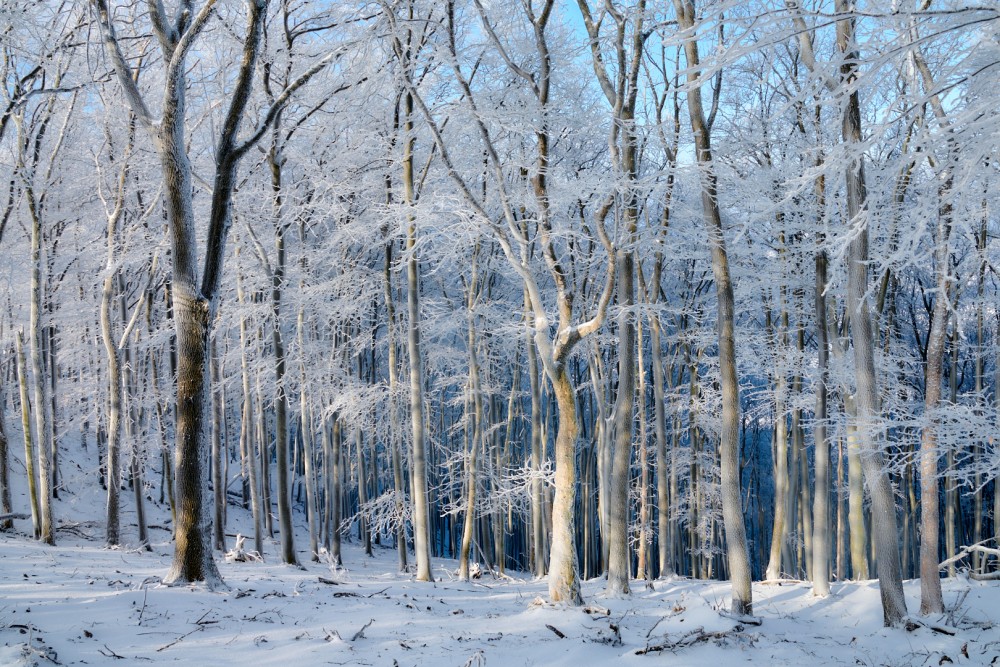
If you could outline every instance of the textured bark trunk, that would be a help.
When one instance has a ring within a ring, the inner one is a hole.
[[[206,495],[206,448],[202,446],[206,435],[205,409],[207,405],[207,353],[209,332],[209,305],[199,295],[196,286],[188,283],[175,270],[173,297],[174,317],[178,354],[176,422],[175,476],[177,509],[174,559],[164,580],[166,584],[204,581],[212,588],[222,586],[222,581],[210,552],[211,524]]]

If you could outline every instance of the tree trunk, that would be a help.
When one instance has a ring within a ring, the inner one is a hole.
[[[213,545],[215,549],[222,551],[226,549],[224,536],[225,524],[226,480],[223,469],[223,462],[225,433],[223,426],[224,399],[219,393],[222,388],[217,346],[213,339],[210,346],[210,376],[213,386],[218,389],[211,392],[212,423],[211,428],[211,447],[210,447],[214,518],[213,523]]]
[[[241,441],[240,449],[244,454],[245,463],[249,478],[250,496],[254,530],[254,548],[258,556],[263,558],[262,506],[258,462],[258,447],[256,443],[253,410],[253,395],[251,391],[249,366],[247,354],[248,348],[247,323],[245,315],[241,314],[240,323],[241,378],[242,382]],[[237,299],[242,313],[246,301],[241,270],[237,269]],[[235,254],[239,257],[241,247],[237,246]]]
[[[871,496],[873,529],[885,625],[891,627],[899,626],[907,614],[902,584],[894,494],[884,464],[876,422],[879,411],[874,352],[875,346],[871,314],[866,296],[868,289],[868,243],[867,222],[863,215],[866,198],[863,158],[859,156],[846,168],[847,210],[850,225],[861,227],[853,231],[848,250],[847,306],[853,343],[856,379],[856,403],[859,433],[864,445],[861,449],[861,463]],[[839,49],[847,58],[841,68],[842,80],[851,81],[856,77],[856,63],[853,18],[837,21],[837,41]],[[849,94],[843,118],[843,139],[848,145],[859,146],[862,140],[860,102],[856,88]],[[837,0],[837,12],[850,12],[847,0]]]
[[[580,590],[578,561],[574,538],[576,493],[576,439],[579,431],[575,394],[564,365],[560,365],[555,376],[550,378],[558,409],[558,424],[555,442],[555,495],[552,505],[552,540],[549,565],[549,596],[552,602],[566,602],[572,605],[581,605],[583,601]]]
[[[732,612],[738,615],[752,615],[751,574],[741,500],[741,486],[739,461],[740,409],[735,347],[735,303],[711,153],[710,128],[706,123],[701,98],[698,49],[694,28],[694,5],[683,0],[674,0],[680,29],[692,32],[683,45],[688,66],[688,83],[692,85],[687,94],[689,114],[695,141],[697,160],[700,166],[702,207],[709,245],[718,306],[717,319],[722,402],[720,454],[722,502],[729,570],[733,593]]]
[[[815,452],[815,487],[813,511],[813,561],[812,568],[813,594],[822,597],[828,596],[830,591],[829,541],[830,531],[829,521],[830,465],[830,450],[827,438],[826,421],[828,417],[827,388],[829,353],[826,295],[827,277],[827,260],[826,251],[820,247],[815,256],[815,328],[817,344],[817,369],[815,419],[813,429]]]
[[[15,353],[19,383],[23,437],[25,449],[25,465],[27,477],[34,538],[40,540],[41,532],[41,523],[40,508],[38,496],[37,475],[35,469],[35,449],[31,423],[31,413],[25,355],[23,347],[23,331],[17,331],[15,338],[16,348]]]
[[[106,469],[106,545],[116,546],[121,544],[120,529],[120,449],[122,394],[121,373],[118,348],[111,329],[111,304],[115,282],[114,259],[114,249],[117,245],[116,220],[112,221],[109,216],[108,245],[109,247],[100,307],[100,321],[101,335],[106,354],[107,375],[109,388],[108,399]]]
[[[629,310],[634,304],[634,261],[631,253],[625,252],[619,256],[618,291],[618,302],[622,309],[619,318],[618,345],[618,389],[614,411],[614,446],[610,478],[610,496],[608,504],[608,514],[609,522],[605,536],[609,546],[608,573],[606,592],[607,596],[630,595],[631,557],[628,543],[629,523],[629,495],[635,396],[635,361],[636,331],[633,313]]]
[[[419,267],[414,250],[416,243],[416,223],[413,215],[409,214],[406,242],[406,249],[409,254],[406,266],[407,285],[408,323],[407,345],[409,356],[411,424],[412,428],[412,479],[414,539],[418,581],[432,581],[427,487],[424,403],[423,390],[424,380],[420,346]],[[412,118],[414,101],[409,91],[405,96],[404,149],[402,162],[404,193],[404,203],[411,207],[415,201],[413,163],[413,153],[415,141]]]
[[[0,513],[5,515],[13,513],[10,484],[9,459],[10,461],[9,442],[7,434],[5,409],[6,405],[6,400],[4,388],[6,381],[7,369],[3,367],[0,371]],[[0,523],[0,531],[7,531],[13,529],[13,520],[4,518]]]
[[[31,210],[31,287],[29,337],[31,372],[30,376],[34,399],[34,417],[37,442],[38,477],[39,483],[40,540],[51,545],[55,544],[52,510],[53,486],[51,453],[55,443],[50,440],[50,405],[47,394],[48,383],[44,368],[42,346],[43,327],[41,323],[42,299],[42,235],[40,215],[36,209],[33,194],[27,193]]]
[[[403,472],[400,440],[402,433],[399,410],[398,395],[399,389],[396,332],[395,299],[393,295],[392,278],[392,259],[393,241],[388,241],[385,246],[384,287],[384,296],[386,311],[388,359],[389,425],[389,446],[391,450],[391,459],[398,525],[396,532],[396,542],[400,573],[408,570],[406,530],[404,521],[406,488]]]
[[[475,298],[476,280],[474,274],[468,300],[470,309],[468,326],[469,368],[469,390],[472,394],[473,413],[467,422],[472,430],[470,449],[467,461],[467,473],[466,478],[467,490],[466,509],[459,560],[459,579],[469,581],[469,557],[473,534],[472,530],[476,517],[476,503],[478,479],[478,451],[482,445],[483,423],[483,412],[482,393],[479,375],[479,367],[477,349],[477,340],[474,321],[471,309]],[[473,260],[473,274],[476,270],[475,260]]]

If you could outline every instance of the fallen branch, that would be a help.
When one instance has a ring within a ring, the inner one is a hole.
[[[937,633],[952,636],[956,635],[956,630],[945,626],[935,625],[910,617],[905,619],[904,627],[907,631],[911,632],[921,627],[929,629]]]
[[[319,575],[318,579],[319,583],[337,586],[341,585],[341,582],[336,581]]]
[[[741,625],[736,625],[732,630],[726,631],[720,631],[706,632],[703,627],[698,627],[686,633],[676,640],[654,645],[647,645],[645,648],[634,651],[636,655],[643,655],[654,652],[669,651],[673,652],[681,649],[690,647],[697,644],[714,640],[724,639],[732,635],[743,633],[744,627]]]
[[[986,555],[992,555],[1000,558],[1000,549],[982,546],[988,542],[993,541],[994,538],[989,538],[975,544],[967,546],[962,546],[957,554],[949,558],[939,564],[938,569],[940,571],[952,564],[961,560],[972,553],[977,552]],[[999,574],[990,578],[1000,578]]]
[[[0,515],[0,521],[5,521],[14,519],[21,520],[30,518],[30,514],[20,513],[9,513]]]
[[[545,627],[554,633],[557,637],[561,639],[566,638],[565,634],[550,624],[546,624]]]

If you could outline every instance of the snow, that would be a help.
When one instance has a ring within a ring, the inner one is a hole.
[[[716,612],[727,604],[727,583],[684,580],[654,582],[652,591],[639,584],[630,599],[602,598],[603,580],[584,581],[583,591],[592,611],[537,603],[545,594],[546,582],[518,576],[465,583],[454,580],[455,561],[435,560],[437,583],[418,582],[396,572],[396,555],[382,548],[370,559],[352,545],[345,545],[346,569],[333,570],[325,563],[306,563],[302,569],[268,562],[219,563],[230,590],[215,593],[199,586],[167,587],[158,582],[170,563],[170,543],[160,540],[152,552],[108,549],[79,536],[64,537],[58,547],[47,547],[21,536],[0,537],[0,665],[179,663],[183,664],[324,665],[525,665],[648,664],[660,662],[665,651],[635,654],[648,646],[676,642],[697,628],[726,635],[672,651],[670,665],[762,664],[783,665],[939,665],[947,657],[956,664],[986,665],[1000,662],[1000,635],[993,624],[1000,613],[1000,593],[996,584],[955,579],[945,581],[945,603],[954,603],[963,591],[969,591],[956,615],[962,619],[954,637],[924,627],[912,632],[882,628],[876,582],[833,584],[833,595],[824,599],[812,597],[808,584],[754,585],[755,611],[763,623],[759,626],[743,625]],[[919,581],[906,586],[909,608],[917,607]]]
[[[1000,584],[956,578],[943,581],[946,606],[962,602],[949,618],[922,619],[931,624],[953,623],[954,637],[924,627],[911,631],[883,628],[877,581],[834,583],[830,598],[815,598],[808,583],[754,584],[754,612],[763,624],[750,626],[719,614],[729,606],[729,583],[681,579],[657,581],[649,588],[636,581],[628,598],[604,598],[602,578],[583,582],[582,592],[589,606],[582,609],[546,604],[547,583],[523,572],[495,579],[487,569],[480,580],[457,582],[455,560],[434,559],[435,583],[421,582],[397,571],[397,556],[391,548],[378,548],[370,559],[356,543],[344,542],[344,569],[306,561],[307,532],[300,522],[296,536],[302,568],[277,563],[278,541],[265,540],[265,562],[227,562],[216,554],[228,590],[213,592],[203,586],[169,587],[160,583],[171,562],[169,511],[146,497],[153,551],[129,547],[110,549],[103,546],[103,493],[96,481],[96,453],[70,448],[61,459],[64,488],[54,505],[58,546],[50,547],[30,539],[30,520],[15,520],[16,532],[0,533],[0,665],[90,665],[183,664],[455,666],[582,665],[929,665],[1000,665]],[[26,508],[23,471],[17,447],[11,447],[15,513]],[[246,510],[230,505],[227,543],[232,547],[235,530],[247,534],[253,524]],[[136,539],[131,493],[123,492],[122,533],[129,539]],[[905,582],[910,613],[918,609],[919,581]]]

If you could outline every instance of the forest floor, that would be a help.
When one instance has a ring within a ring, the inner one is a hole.
[[[379,548],[371,559],[353,545],[345,545],[345,568],[335,569],[324,563],[305,563],[303,569],[271,562],[219,563],[229,590],[213,592],[201,587],[165,587],[159,583],[170,562],[170,543],[158,539],[152,552],[102,548],[99,540],[82,537],[88,527],[77,526],[72,534],[61,530],[59,547],[47,547],[21,535],[0,536],[0,665],[130,665],[142,663],[284,665],[397,665],[404,666],[654,664],[689,665],[1000,665],[1000,585],[954,578],[945,582],[946,604],[962,603],[952,614],[954,636],[923,627],[912,631],[883,628],[876,582],[833,584],[833,596],[815,599],[807,583],[753,586],[758,627],[718,614],[727,604],[728,584],[680,579],[657,581],[648,589],[638,581],[630,598],[605,598],[601,579],[584,582],[583,592],[591,607],[571,608],[545,605],[546,582],[517,576],[497,579],[488,574],[468,584],[454,580],[455,561],[435,560],[435,583],[421,583],[398,573],[395,551]],[[909,609],[918,607],[919,585],[915,580],[906,585]]]
[[[97,482],[95,454],[80,451],[63,463],[64,490],[54,505],[58,547],[46,546],[30,538],[30,521],[17,519],[14,532],[0,534],[0,665],[133,665],[158,662],[191,665],[369,665],[435,667],[550,665],[831,665],[1000,665],[1000,582],[978,582],[959,577],[943,581],[948,615],[923,620],[929,625],[947,626],[948,635],[926,626],[908,630],[883,628],[878,586],[875,581],[834,583],[831,597],[815,598],[808,583],[754,584],[755,625],[720,614],[729,605],[729,583],[678,578],[651,583],[634,582],[631,597],[606,598],[603,579],[582,582],[587,608],[548,605],[546,582],[518,572],[498,579],[486,571],[478,581],[457,582],[455,560],[434,559],[433,584],[399,573],[395,550],[376,547],[374,557],[366,557],[356,543],[344,543],[344,567],[305,560],[301,568],[277,563],[277,542],[265,542],[265,562],[219,562],[227,590],[210,591],[202,586],[166,587],[160,583],[172,555],[167,510],[161,505],[147,501],[153,551],[103,547],[103,492]],[[135,515],[131,492],[122,491],[122,534],[135,542]],[[12,446],[15,511],[25,511],[23,468]],[[243,508],[231,506],[227,532],[250,532],[249,516]],[[907,581],[907,606],[915,617],[919,598],[919,581]],[[298,524],[296,538],[300,558],[307,559],[305,527]]]

